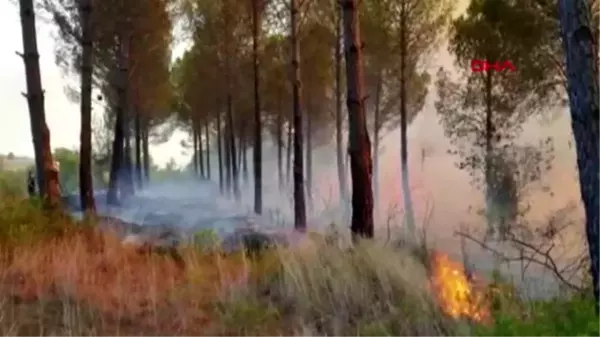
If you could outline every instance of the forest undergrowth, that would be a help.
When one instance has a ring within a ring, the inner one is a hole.
[[[400,243],[362,242],[350,248],[323,234],[309,234],[300,244],[289,247],[225,254],[200,242],[180,250],[185,266],[164,255],[144,253],[123,245],[112,235],[95,230],[93,221],[79,222],[60,214],[48,214],[37,204],[28,200],[5,198],[0,201],[0,334],[5,335],[516,335],[598,335],[598,317],[594,312],[593,301],[580,294],[566,295],[548,300],[527,300],[517,292],[516,287],[498,277],[466,290],[455,280],[463,280],[459,263],[441,265],[448,257],[429,247],[409,247]],[[455,276],[454,286],[443,278],[445,271]],[[456,298],[451,298],[452,288],[457,291]]]

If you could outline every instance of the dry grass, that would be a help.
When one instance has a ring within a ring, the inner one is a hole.
[[[173,290],[185,282],[185,271],[180,269],[169,259],[153,255],[140,255],[108,237],[103,237],[86,234],[76,234],[68,237],[15,248],[10,259],[6,259],[0,277],[2,284],[0,296],[2,307],[0,311],[6,313],[0,320],[0,328],[4,334],[138,334],[164,334],[182,329],[179,318],[184,319],[177,310],[182,301],[175,301]]]
[[[0,334],[7,335],[226,335],[323,334],[432,335],[453,333],[455,325],[441,314],[429,295],[426,268],[410,255],[372,244],[361,244],[352,251],[311,242],[293,249],[270,251],[258,260],[251,260],[240,254],[229,255],[198,253],[193,248],[183,251],[187,266],[183,269],[167,257],[139,253],[122,245],[110,236],[85,230],[74,234],[30,244],[20,244],[4,255],[0,273]]]
[[[414,255],[403,249],[396,249],[365,241],[356,246],[351,250],[329,245],[314,246],[283,253],[281,258],[283,271],[279,280],[274,287],[278,294],[293,310],[294,325],[298,334],[324,335],[433,335],[454,333],[455,323],[450,321],[441,313],[431,297],[428,272],[423,264]]]

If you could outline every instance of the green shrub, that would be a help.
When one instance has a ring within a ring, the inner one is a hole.
[[[519,305],[507,305],[508,299],[500,307],[496,307],[493,314],[495,322],[490,326],[482,326],[475,329],[478,336],[548,336],[552,335],[575,336],[600,336],[599,320],[594,308],[594,301],[589,298],[576,295],[566,298],[559,297],[548,300],[539,300],[519,303]]]
[[[220,244],[221,241],[219,236],[214,229],[203,229],[193,234],[193,244],[195,248],[201,251],[210,250],[217,248]]]
[[[5,248],[16,244],[25,244],[34,243],[42,239],[55,237],[66,234],[77,228],[75,221],[67,215],[61,212],[54,212],[43,209],[41,200],[35,199],[26,199],[5,197],[0,200],[0,245]]]

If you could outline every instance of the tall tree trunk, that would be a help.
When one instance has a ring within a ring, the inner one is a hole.
[[[91,114],[93,62],[93,47],[91,14],[92,8],[91,0],[82,0],[80,10],[82,26],[82,49],[81,72],[81,115],[80,146],[79,171],[80,202],[82,210],[86,213],[96,213],[95,205],[92,175],[92,155]]]
[[[197,132],[195,128],[192,128],[192,133],[193,145],[192,143],[193,149],[192,153],[193,159],[193,167],[194,175],[197,177],[199,174],[198,152],[198,146],[197,142],[198,142]]]
[[[110,205],[117,205],[119,198],[119,185],[120,181],[119,177],[120,169],[122,165],[123,155],[123,111],[122,107],[119,103],[117,106],[114,136],[112,147],[112,157],[110,170],[109,183],[107,195],[107,203]],[[118,92],[119,96],[124,95],[122,86],[118,86]]]
[[[598,50],[597,40],[594,43],[590,21],[590,13],[585,0],[558,0],[561,32],[565,53],[572,126],[576,147],[580,189],[585,211],[586,219],[585,227],[591,264],[591,270],[596,309],[597,314],[599,310],[599,279],[598,275],[599,265],[599,195],[599,103],[598,72],[597,54]]]
[[[121,84],[124,91],[119,98],[119,104],[122,110],[122,127],[124,147],[124,151],[122,152],[123,160],[119,176],[122,181],[121,188],[124,196],[131,196],[133,192],[132,165],[131,154],[131,103],[129,97],[130,91],[131,89],[129,85],[129,68],[131,60],[130,57],[130,36],[126,35],[121,35],[119,38],[120,77]]]
[[[204,159],[203,154],[203,147],[202,136],[201,127],[202,126],[198,125],[194,128],[197,130],[195,134],[197,138],[197,142],[198,152],[197,150],[198,158],[197,160],[199,164],[200,176],[205,179]]]
[[[231,163],[231,172],[233,193],[236,198],[240,198],[238,166],[235,156],[236,152],[235,134],[234,133],[235,128],[234,125],[232,99],[231,88],[228,92],[227,103],[228,107],[227,111],[227,115],[229,127],[228,140],[228,144],[230,148],[231,158],[230,165]]]
[[[347,153],[346,151],[345,162],[346,174],[348,174],[350,170],[349,165],[351,164],[349,163],[350,159],[349,145],[349,143],[347,147],[348,149]],[[348,133],[349,131],[349,125],[348,127]]]
[[[127,155],[124,147],[127,126],[126,110],[128,106],[128,101],[127,97],[128,91],[128,71],[127,56],[128,50],[127,39],[121,35],[118,38],[118,82],[117,86],[118,98],[116,112],[115,130],[113,143],[111,167],[110,174],[109,189],[107,195],[107,203],[111,205],[116,205],[123,194],[127,195],[127,187],[123,186],[125,182],[123,177],[125,173],[124,167],[127,165],[124,161]]]
[[[44,104],[44,93],[42,88],[39,61],[35,20],[35,13],[33,0],[19,0],[24,53],[21,55],[24,61],[25,67],[27,91],[26,97],[28,102],[30,117],[30,124],[35,155],[36,175],[40,197],[46,195],[44,177],[44,157],[42,137],[44,128],[46,124]]]
[[[237,161],[239,167],[243,166],[242,165],[243,156],[244,150],[246,146],[245,142],[246,144],[245,136],[243,128],[240,132],[239,142],[238,151],[235,157]]]
[[[412,240],[416,240],[416,229],[410,184],[408,161],[408,151],[407,128],[408,121],[406,97],[406,76],[407,40],[406,36],[407,18],[406,2],[404,0],[401,5],[400,25],[401,25],[400,43],[401,47],[400,56],[400,117],[401,151],[400,155],[401,163],[401,172],[402,188],[404,204],[404,211],[407,233],[408,237]]]
[[[138,189],[141,189],[143,187],[142,164],[142,138],[141,121],[140,110],[136,108],[135,121],[135,159],[136,161],[135,166],[135,170],[136,184]]]
[[[224,52],[225,60],[225,73],[226,95],[226,135],[225,133],[227,152],[228,168],[229,172],[228,177],[230,184],[228,188],[233,191],[235,198],[239,197],[238,172],[237,168],[235,136],[235,130],[233,114],[233,84],[232,61],[231,59],[234,53],[231,49],[231,45],[233,37],[233,32],[231,29],[231,17],[229,12],[224,12],[223,17],[224,23],[226,30],[224,34],[225,39],[224,44],[225,48]]]
[[[260,34],[259,0],[252,0],[253,38],[253,57],[254,79],[254,133],[253,156],[254,182],[254,212],[257,214],[262,214],[262,133],[261,118],[260,87],[259,64],[258,46]]]
[[[247,151],[248,153],[247,149],[244,148],[242,155],[241,165],[243,174],[244,183],[247,185],[249,180],[248,164]]]
[[[211,152],[210,147],[210,138],[209,121],[207,117],[204,124],[206,139],[206,177],[209,181],[211,178],[211,171],[210,152]]]
[[[492,232],[494,224],[492,212],[494,208],[494,189],[492,176],[493,172],[492,162],[493,150],[493,145],[492,141],[494,137],[493,127],[492,94],[492,71],[487,71],[485,75],[485,92],[484,92],[486,103],[485,126],[485,150],[484,161],[485,191],[486,205],[485,209],[486,213],[486,219],[488,227],[488,233]]]
[[[123,153],[124,157],[123,162],[123,173],[122,177],[124,180],[124,184],[122,185],[124,189],[125,195],[129,196],[133,195],[134,191],[133,184],[133,162],[131,157],[132,153],[131,146],[131,121],[132,121],[130,112],[132,109],[125,109],[124,116],[124,146],[125,148]]]
[[[280,94],[278,99],[277,122],[276,136],[277,138],[277,156],[278,178],[278,185],[280,190],[284,187],[283,170],[283,127],[283,122],[282,99]]]
[[[341,49],[342,45],[342,9],[336,1],[336,33],[335,56],[335,79],[336,101],[335,121],[336,125],[336,152],[338,176],[340,201],[342,205],[343,216],[342,218],[345,225],[348,221],[348,197],[346,171],[346,166],[344,161],[345,157],[343,138],[342,93],[342,53]]]
[[[291,161],[293,145],[293,130],[292,123],[288,122],[287,125],[287,140],[286,145],[287,143],[286,152],[286,184],[290,185],[289,184],[290,179],[291,175]]]
[[[224,160],[225,174],[225,188],[228,195],[230,194],[232,186],[232,182],[231,161],[234,160],[235,162],[235,153],[231,155],[231,148],[229,145],[229,125],[225,124],[223,135],[224,154],[225,162]]]
[[[379,213],[378,210],[380,209],[379,202],[379,146],[380,148],[379,139],[379,135],[381,126],[380,115],[380,109],[382,90],[382,75],[380,70],[378,76],[376,85],[375,100],[374,129],[373,132],[373,180],[374,202],[374,209],[376,217]]]
[[[312,150],[313,146],[312,141],[312,113],[316,113],[314,110],[306,114],[306,193],[308,205],[308,209],[312,211],[314,206],[313,201],[313,195],[312,191],[313,183]],[[314,109],[314,105],[310,104],[310,109]],[[309,104],[311,100],[307,100]]]
[[[144,179],[146,184],[149,184],[150,180],[150,164],[149,141],[149,121],[146,119],[144,119],[143,122],[142,146],[143,152],[143,165]]]
[[[45,189],[46,193],[44,198],[45,206],[51,209],[59,209],[61,201],[60,196],[61,195],[60,190],[59,174],[58,169],[53,159],[51,150],[50,133],[47,126],[43,125],[42,137],[44,168],[44,175]]]
[[[219,185],[221,193],[223,193],[224,189],[223,165],[224,163],[223,157],[222,130],[221,115],[220,110],[217,113],[217,145],[218,163]]]
[[[362,47],[359,22],[359,12],[358,8],[359,0],[346,0],[342,1],[343,11],[347,88],[347,104],[349,119],[349,149],[352,180],[352,212],[351,231],[355,240],[360,236],[370,238],[374,236],[372,179],[372,167],[371,146],[367,128],[365,110],[365,96],[363,72],[363,66]]]
[[[293,177],[294,183],[294,226],[296,230],[305,231],[307,226],[306,206],[304,193],[303,154],[303,129],[301,104],[300,60],[300,56],[298,36],[299,20],[299,7],[298,0],[291,0],[291,4],[290,8],[291,12],[291,39],[293,76],[292,80],[293,104],[293,116],[294,142],[293,146],[294,154]]]

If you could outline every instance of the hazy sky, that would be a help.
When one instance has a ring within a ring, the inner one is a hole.
[[[0,27],[1,31],[10,33],[3,39],[3,47],[0,53],[0,102],[2,102],[2,111],[0,115],[0,153],[12,152],[18,155],[33,156],[33,147],[31,139],[28,108],[26,99],[21,95],[26,89],[23,60],[15,52],[21,52],[23,48],[18,7],[13,0],[0,0]],[[55,63],[54,51],[55,45],[55,29],[51,23],[43,18],[37,20],[38,43],[42,81],[42,85],[45,91],[45,102],[47,123],[51,132],[51,144],[53,148],[60,147],[74,148],[78,146],[79,128],[80,121],[78,104],[71,102],[65,93],[65,86],[69,83],[74,83],[76,88],[78,78],[65,78]],[[151,147],[151,153],[156,163],[163,165],[173,157],[180,164],[186,164],[189,158],[183,154],[179,144],[184,135],[177,132],[168,143]],[[94,111],[95,119],[101,112],[102,106],[96,106]],[[459,0],[459,7],[463,8],[468,1]],[[181,45],[174,53],[175,56],[184,49]]]
[[[18,155],[33,156],[33,147],[31,139],[29,116],[27,102],[22,93],[26,91],[26,86],[23,61],[15,52],[23,52],[22,39],[18,7],[9,0],[0,0],[0,30],[4,32],[3,47],[0,53],[0,100],[2,107],[0,114],[0,153],[12,152]],[[52,148],[61,147],[72,148],[78,146],[79,132],[80,128],[79,105],[68,100],[64,88],[68,81],[78,81],[78,78],[65,79],[54,62],[54,49],[53,26],[38,19],[37,26],[42,84],[45,91],[45,102],[47,123],[51,132]],[[184,163],[188,160],[181,153],[179,142],[181,135],[176,135],[169,143],[152,147],[151,151],[154,159],[158,164],[164,164],[173,156],[178,163]],[[98,105],[95,110],[101,110]]]

